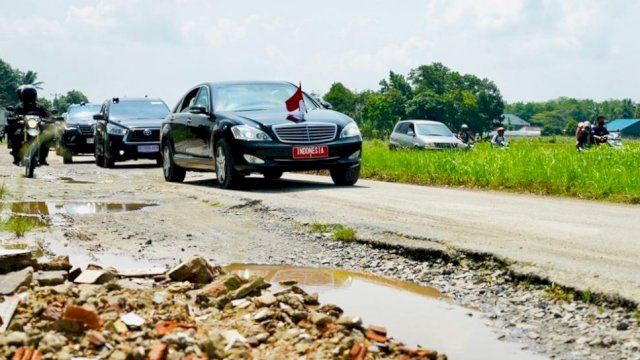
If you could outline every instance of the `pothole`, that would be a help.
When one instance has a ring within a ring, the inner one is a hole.
[[[284,265],[255,265],[233,264],[226,267],[227,271],[237,272],[243,275],[259,275],[272,283],[276,292],[279,288],[282,281],[294,280],[308,292],[319,292],[321,302],[337,304],[348,314],[361,316],[367,323],[377,325],[383,324],[396,339],[410,346],[421,345],[432,346],[445,353],[452,359],[474,359],[481,353],[483,358],[502,359],[543,359],[544,357],[525,351],[517,344],[497,340],[504,337],[485,325],[480,313],[451,303],[437,289],[416,284],[362,273],[334,269],[293,267]]]

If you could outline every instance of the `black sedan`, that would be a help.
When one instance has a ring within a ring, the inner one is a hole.
[[[97,121],[95,129],[95,157],[96,165],[109,168],[113,167],[115,162],[137,159],[152,159],[157,161],[159,166],[162,162],[160,150],[160,127],[165,116],[169,113],[169,109],[165,102],[157,98],[114,98],[104,102],[98,114],[94,115],[94,119]]]
[[[359,128],[351,118],[341,113],[327,109],[289,82],[226,82],[222,83],[205,83],[191,88],[162,123],[161,138],[164,177],[168,181],[183,182],[186,170],[203,171],[215,171],[218,184],[223,188],[231,188],[238,184],[244,176],[254,173],[262,173],[266,179],[278,179],[284,172],[328,169],[335,184],[340,185],[352,185],[356,183],[360,174],[362,139]],[[293,111],[289,105],[296,95],[300,96],[300,106]]]

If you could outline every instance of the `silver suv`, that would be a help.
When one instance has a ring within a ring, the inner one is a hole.
[[[428,120],[405,120],[397,122],[390,137],[389,149],[402,148],[441,149],[448,149],[463,148],[464,144],[453,134],[447,126],[440,122]]]

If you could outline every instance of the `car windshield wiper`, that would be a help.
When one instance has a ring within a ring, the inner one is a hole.
[[[252,108],[250,109],[246,109],[234,110],[237,112],[254,111],[265,111],[270,109],[262,108]]]

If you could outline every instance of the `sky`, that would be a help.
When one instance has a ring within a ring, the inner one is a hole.
[[[111,0],[101,1],[79,0],[3,0],[0,4],[0,58],[19,69],[36,71],[44,85],[40,95],[50,99],[73,88],[82,91],[95,103],[116,96],[159,96],[172,107],[189,88],[201,82],[231,80],[284,80],[299,83],[309,92],[326,93],[333,82],[341,82],[352,90],[379,89],[378,82],[391,71],[404,74],[421,65],[439,62],[456,71],[490,79],[496,83],[506,101],[544,101],[562,96],[600,100],[626,98],[639,100],[640,22],[640,0],[329,0],[318,2],[286,0]]]

